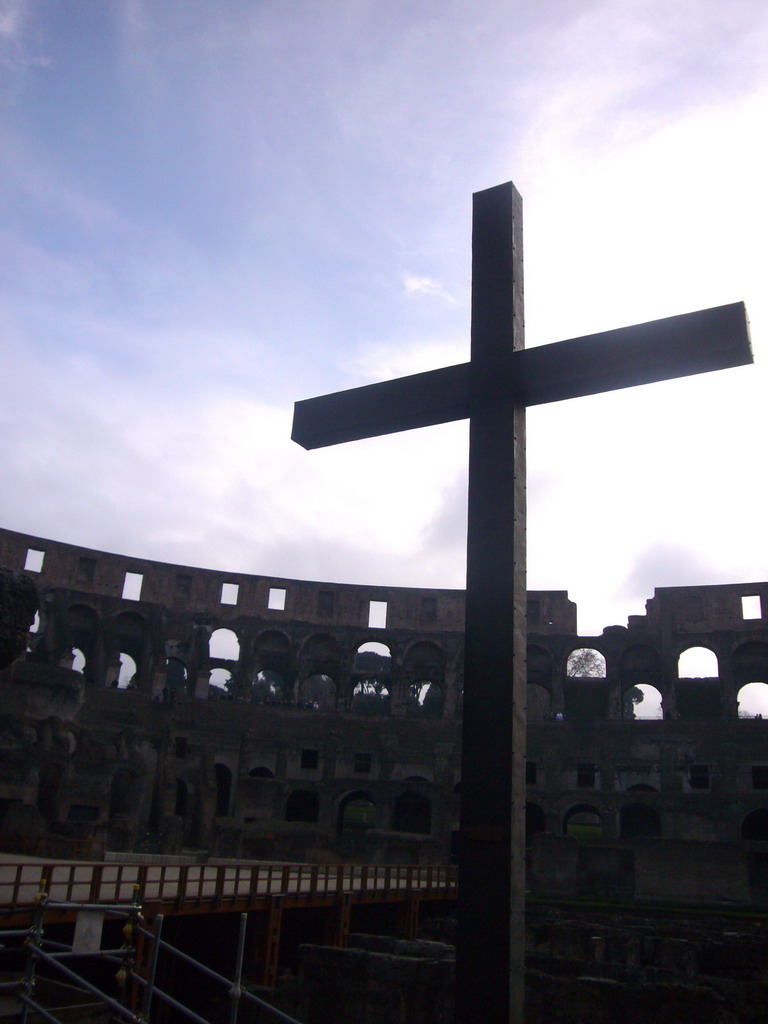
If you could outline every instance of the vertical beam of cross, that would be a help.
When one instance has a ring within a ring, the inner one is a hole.
[[[525,407],[749,363],[752,358],[745,307],[738,303],[524,350],[522,247],[522,202],[514,186],[509,183],[475,194],[473,205],[472,360],[468,363],[296,403],[292,437],[307,449],[470,417],[469,498],[463,720],[456,994],[456,1024],[522,1024],[524,1017],[524,938],[526,611],[525,528]]]
[[[525,406],[499,398],[477,402],[470,417],[467,564],[456,993],[456,1021],[523,1021],[525,857],[526,532]],[[508,374],[511,353],[524,348],[522,202],[514,187],[501,186],[474,195],[473,225],[471,357],[476,395],[493,394],[494,381]]]

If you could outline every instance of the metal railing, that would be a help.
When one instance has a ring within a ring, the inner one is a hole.
[[[195,1024],[211,1024],[204,1017],[158,986],[156,979],[160,955],[177,958],[226,990],[230,1002],[229,1024],[236,1024],[240,1005],[249,1003],[259,1008],[262,1015],[285,1024],[300,1024],[295,1019],[242,987],[242,971],[248,914],[241,914],[233,977],[228,979],[162,939],[163,914],[156,917],[153,931],[144,928],[137,888],[128,909],[121,905],[71,903],[52,899],[42,881],[35,896],[32,923],[28,929],[0,931],[0,938],[18,940],[22,937],[25,962],[23,975],[18,981],[0,984],[0,991],[13,992],[21,1005],[20,1024],[26,1024],[31,1010],[49,1024],[62,1024],[61,1020],[41,1004],[35,993],[39,967],[43,965],[100,1003],[116,1017],[140,1024],[151,1024],[153,1012],[164,1004]],[[44,933],[45,916],[48,912],[61,910],[93,911],[126,921],[121,931],[125,941],[119,949],[89,952],[71,945],[46,940]],[[92,983],[82,973],[67,966],[66,960],[72,957],[105,960],[116,964],[117,998]],[[139,970],[136,942],[145,939],[150,948],[143,973]]]

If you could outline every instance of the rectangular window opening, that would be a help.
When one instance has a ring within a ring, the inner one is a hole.
[[[334,607],[334,593],[330,591],[319,591],[318,596],[318,616],[324,618],[329,618],[333,615]]]
[[[310,770],[317,769],[319,765],[319,751],[315,749],[303,749],[301,753],[301,768]]]
[[[239,584],[223,582],[222,585],[220,603],[228,605],[236,605],[238,601],[239,588]]]
[[[710,789],[710,771],[708,765],[694,764],[689,767],[689,785],[691,789],[706,790]]]
[[[282,588],[271,587],[269,591],[267,608],[271,610],[285,610],[286,594],[286,590]]]
[[[742,618],[746,620],[751,619],[762,619],[761,599],[759,595],[746,595],[741,597],[742,611]]]
[[[585,788],[594,788],[596,784],[596,765],[587,763],[577,765],[577,786]]]
[[[751,767],[752,781],[752,788],[756,790],[768,790],[768,765],[755,765]]]
[[[354,757],[354,769],[355,773],[370,773],[372,765],[372,755],[369,753],[356,753]]]
[[[140,598],[143,581],[143,574],[137,573],[126,572],[124,582],[122,594],[122,598],[128,600],[139,600]]]
[[[370,600],[369,607],[368,628],[383,628],[386,626],[387,614],[387,601],[376,601]]]
[[[37,549],[29,548],[27,551],[24,569],[25,571],[34,572],[40,572],[42,568],[45,552]]]
[[[179,759],[184,759],[188,750],[188,737],[175,737],[175,757]]]
[[[537,781],[537,763],[533,761],[526,761],[526,785],[535,785]]]

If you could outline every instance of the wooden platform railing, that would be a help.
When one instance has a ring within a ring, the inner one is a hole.
[[[335,901],[343,894],[348,894],[356,902],[384,902],[401,899],[410,892],[424,899],[454,898],[456,889],[456,868],[449,866],[393,866],[319,865],[276,863],[211,865],[207,864],[142,864],[91,862],[9,862],[0,864],[0,908],[20,910],[33,904],[43,878],[46,891],[51,899],[68,903],[131,903],[137,890],[145,912],[188,913],[254,908],[279,895],[287,905],[321,905]]]

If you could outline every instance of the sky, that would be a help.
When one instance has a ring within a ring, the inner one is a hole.
[[[763,0],[331,0],[0,0],[0,359],[4,384],[0,415],[0,526],[34,535],[139,557],[245,573],[384,586],[463,587],[465,575],[467,424],[461,422],[306,453],[289,439],[294,401],[469,359],[471,193],[512,179],[524,201],[526,341],[528,347],[743,299],[750,317],[756,365],[528,410],[528,587],[569,591],[586,636],[643,611],[655,588],[768,580],[766,441],[768,94],[768,7]]]

